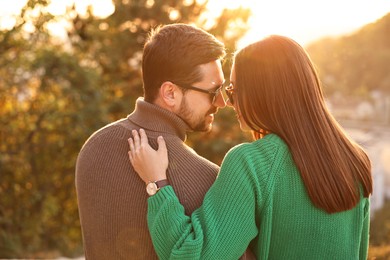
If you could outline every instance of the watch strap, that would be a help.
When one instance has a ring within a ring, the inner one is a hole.
[[[167,179],[163,179],[163,180],[156,181],[155,183],[158,189],[159,189],[165,186],[169,185],[169,183]]]

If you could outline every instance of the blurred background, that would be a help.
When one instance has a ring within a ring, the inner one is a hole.
[[[132,112],[136,98],[142,95],[142,87],[140,66],[143,44],[149,30],[158,25],[178,22],[195,24],[208,31],[225,43],[229,54],[224,64],[225,75],[228,80],[232,54],[235,50],[268,34],[282,34],[293,38],[305,47],[318,69],[330,109],[349,134],[367,150],[372,161],[375,187],[371,202],[371,227],[369,259],[390,259],[390,0],[359,1],[309,1],[201,0],[19,0],[8,1],[0,0],[0,258],[83,258],[83,252],[74,181],[75,163],[78,153],[86,139],[97,129]],[[201,155],[219,164],[227,151],[238,143],[251,141],[251,137],[241,132],[232,109],[226,108],[217,113],[213,130],[209,133],[190,133],[186,141]]]

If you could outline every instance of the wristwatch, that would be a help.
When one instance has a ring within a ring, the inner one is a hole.
[[[150,196],[151,196],[157,193],[158,190],[163,187],[169,185],[169,183],[167,179],[162,179],[164,180],[161,180],[153,182],[149,182],[146,186],[146,190],[149,195]]]

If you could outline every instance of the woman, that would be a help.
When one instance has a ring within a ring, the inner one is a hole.
[[[244,48],[235,55],[231,76],[231,84],[226,89],[230,104],[236,110],[241,129],[253,131],[255,142],[238,145],[230,150],[224,158],[218,178],[206,195],[202,206],[190,216],[186,216],[171,186],[166,185],[148,200],[148,223],[154,246],[160,258],[195,259],[238,259],[249,245],[258,259],[366,259],[368,247],[369,213],[369,196],[372,192],[372,181],[370,161],[363,149],[348,137],[326,108],[318,76],[308,55],[300,45],[286,37],[273,35]],[[159,150],[155,151],[148,145],[145,133],[141,129],[140,136],[133,130],[133,139],[129,139],[130,149],[129,158],[141,178],[147,183],[166,179],[165,171],[168,163],[164,140],[159,138]]]

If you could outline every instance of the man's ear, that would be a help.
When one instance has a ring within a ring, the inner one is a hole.
[[[172,109],[178,104],[178,95],[177,91],[178,89],[176,85],[169,81],[165,81],[161,86],[159,92],[160,90],[160,96],[163,103],[168,107]]]

